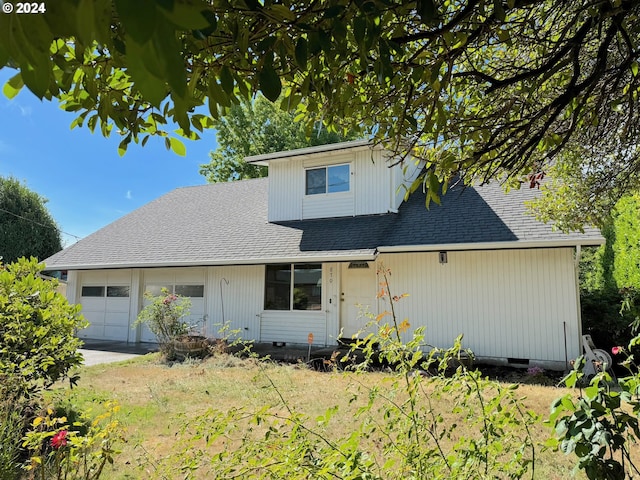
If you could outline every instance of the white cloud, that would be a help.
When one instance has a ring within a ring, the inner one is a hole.
[[[13,100],[8,100],[0,104],[0,108],[6,109],[14,111],[18,111],[22,117],[31,117],[33,112],[32,106],[20,104],[18,100],[12,99]]]
[[[125,198],[130,200],[131,198],[132,200],[132,195],[131,190],[128,190],[126,193]]]
[[[25,117],[30,117],[32,113],[32,108],[29,106],[24,107],[20,105],[17,105],[20,110],[22,116]]]

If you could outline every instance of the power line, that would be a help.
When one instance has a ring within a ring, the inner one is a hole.
[[[81,240],[81,237],[64,231],[56,227],[51,226],[20,215],[12,212],[0,207],[0,211],[11,215],[21,219],[43,227],[48,228],[54,228],[60,233],[69,236],[73,237],[77,240]]]

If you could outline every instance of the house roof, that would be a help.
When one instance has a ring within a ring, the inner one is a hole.
[[[433,205],[427,211],[424,194],[417,192],[404,202],[397,213],[377,215],[269,223],[267,219],[268,178],[179,188],[145,205],[45,260],[48,270],[176,266],[191,266],[358,260],[372,260],[377,252],[549,247],[602,244],[604,240],[597,230],[588,228],[582,233],[565,234],[535,220],[526,210],[524,202],[538,194],[537,190],[525,188],[505,194],[498,184],[476,187],[454,187],[443,197],[441,206]]]

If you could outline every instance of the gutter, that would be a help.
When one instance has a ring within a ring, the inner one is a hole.
[[[581,243],[577,243],[575,239],[566,239],[568,240],[548,241],[524,241],[520,240],[514,241],[474,243],[461,243],[417,245],[393,246],[381,246],[376,250],[380,253],[430,252],[445,251],[495,250],[508,249],[543,248],[574,247],[578,245],[595,246],[604,244],[604,240],[595,239]]]
[[[335,262],[358,261],[374,261],[376,257],[376,252],[371,250],[371,253],[366,253],[324,256],[319,255],[307,256],[274,257],[270,258],[228,259],[223,259],[212,261],[203,260],[167,262],[133,263],[113,263],[66,265],[47,265],[47,269],[52,270],[87,270],[110,269],[141,268],[196,267],[221,266],[252,265],[259,265],[285,263],[314,263]]]

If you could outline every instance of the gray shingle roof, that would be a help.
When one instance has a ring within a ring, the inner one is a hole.
[[[228,183],[179,188],[119,219],[46,260],[47,269],[68,269],[266,263],[328,259],[358,259],[373,258],[377,248],[389,247],[402,249],[417,245],[437,250],[439,246],[467,248],[489,248],[489,244],[517,246],[554,246],[572,244],[592,245],[602,243],[602,238],[596,229],[588,229],[583,233],[563,234],[536,220],[526,212],[524,201],[536,195],[537,191],[526,188],[505,195],[499,184],[480,187],[454,187],[443,197],[442,206],[432,205],[429,210],[425,209],[424,194],[416,193],[393,214],[271,223],[267,222],[268,179],[258,179]]]

